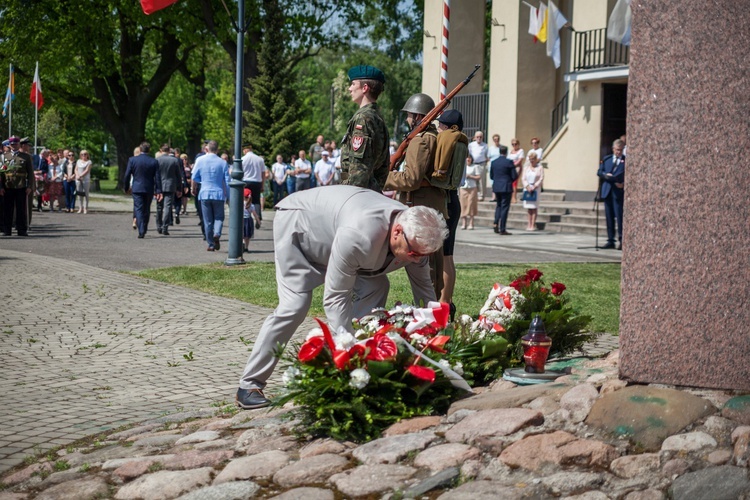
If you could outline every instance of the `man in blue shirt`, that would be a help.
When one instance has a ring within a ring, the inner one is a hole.
[[[205,238],[208,246],[207,251],[215,251],[220,250],[220,239],[225,218],[224,205],[227,198],[230,180],[229,172],[226,161],[217,156],[218,146],[217,141],[211,140],[206,144],[206,154],[197,158],[192,175],[192,192],[197,198],[200,203],[204,224]]]

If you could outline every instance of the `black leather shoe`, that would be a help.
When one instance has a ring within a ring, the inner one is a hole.
[[[618,250],[622,250],[622,243],[620,242],[618,242],[616,246],[617,251]]]
[[[243,409],[255,409],[267,407],[271,404],[271,401],[264,396],[261,390],[257,389],[252,389],[248,390],[239,388],[236,395],[236,405]]]
[[[499,233],[499,230],[497,225],[496,225],[492,227],[494,228],[493,229],[494,233]]]
[[[512,235],[512,233],[510,233],[507,231],[502,231],[498,234],[503,235]]]
[[[157,232],[160,234],[164,233],[163,232],[163,229],[161,228],[157,228]]]
[[[614,243],[608,243],[599,247],[601,249],[614,249],[615,247]]]
[[[456,308],[455,304],[451,302],[449,305],[450,317],[450,321],[453,322],[455,321]]]
[[[171,235],[170,234],[166,229],[164,230],[163,230],[161,234],[165,236]]]
[[[142,233],[138,235],[139,240],[140,239],[143,239],[145,236],[145,234],[142,234]]]
[[[180,219],[179,215],[176,215],[175,218],[175,224],[178,225],[180,224]]]
[[[213,239],[215,251],[219,251],[221,247],[220,243],[220,239],[219,236],[214,236]]]

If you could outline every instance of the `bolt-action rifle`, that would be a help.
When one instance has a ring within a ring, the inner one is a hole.
[[[396,151],[390,158],[390,170],[393,171],[397,169],[399,164],[405,155],[408,145],[412,139],[422,132],[427,129],[430,124],[437,118],[450,103],[453,97],[457,94],[468,84],[480,67],[480,65],[475,65],[474,70],[461,82],[420,121],[414,127],[401,143]]]

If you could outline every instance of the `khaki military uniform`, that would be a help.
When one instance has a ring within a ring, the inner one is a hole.
[[[341,152],[341,174],[342,184],[368,188],[378,192],[382,192],[389,171],[389,136],[387,128],[378,107],[377,103],[370,103],[360,108],[353,116],[347,125],[347,132],[342,141]]]
[[[27,208],[28,198],[28,192],[35,192],[35,180],[31,155],[21,152],[6,152],[1,156],[0,171],[0,189],[4,190],[3,202],[2,233],[10,236],[15,213],[17,231],[19,235],[26,235],[28,230]]]
[[[398,198],[402,203],[415,206],[425,206],[435,209],[448,219],[446,190],[432,186],[428,179],[433,175],[437,142],[437,128],[432,124],[426,130],[412,139],[407,148],[402,171],[393,171],[389,173],[384,189],[399,191]],[[438,297],[443,287],[443,252],[441,247],[434,253],[430,255],[430,274]]]

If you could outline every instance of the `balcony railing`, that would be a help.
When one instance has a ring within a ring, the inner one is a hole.
[[[568,120],[568,93],[566,92],[565,94],[552,111],[551,116],[551,133],[550,137],[553,138],[560,129]]]
[[[573,59],[573,71],[629,65],[629,47],[613,41],[607,38],[607,28],[585,31],[578,31],[574,33]]]

